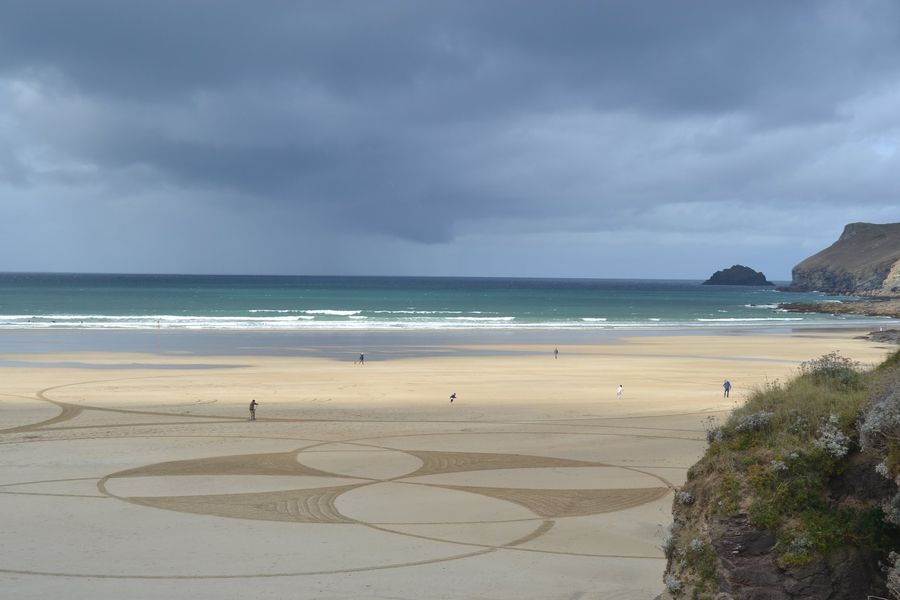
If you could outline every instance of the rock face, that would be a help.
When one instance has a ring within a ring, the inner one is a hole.
[[[787,289],[791,291],[819,291],[833,293],[854,293],[892,295],[900,295],[900,223],[885,224],[851,223],[846,226],[838,241],[827,248],[796,265],[792,271],[792,283]]]
[[[845,314],[883,317],[900,318],[900,298],[886,298],[878,297],[862,299],[857,301],[839,303],[829,302],[779,303],[779,308],[792,312],[806,313]]]
[[[742,265],[735,265],[729,268],[715,272],[703,285],[729,285],[752,286],[772,286],[773,284],[767,280],[764,274]]]
[[[656,600],[678,600],[691,597],[706,600],[840,600],[870,597],[890,598],[876,550],[864,546],[844,545],[833,550],[827,556],[817,555],[806,564],[789,566],[777,563],[775,550],[780,542],[772,532],[750,525],[747,513],[742,511],[730,516],[718,515],[710,506],[684,505],[673,501],[673,515],[676,526],[689,531],[704,531],[708,533],[713,551],[711,563],[714,584],[701,591],[694,588],[693,594],[663,592]],[[889,499],[896,490],[895,484],[876,473],[874,466],[877,461],[870,456],[858,454],[849,463],[841,476],[830,481],[829,497],[836,506],[845,503],[864,503],[876,505]],[[682,560],[676,553],[668,555],[667,572],[678,571],[677,564]],[[695,483],[693,490],[699,499],[705,494]],[[721,482],[713,477],[716,487]]]
[[[873,552],[851,546],[843,546],[826,558],[818,558],[806,565],[780,569],[771,553],[777,539],[770,533],[755,529],[748,524],[745,517],[741,516],[716,523],[712,531],[717,557],[716,572],[720,600],[814,600],[864,598],[873,593],[885,593],[882,574],[878,570],[878,560]]]
[[[900,344],[900,330],[894,329],[888,329],[886,330],[874,331],[857,338],[858,339],[864,339],[879,343],[896,344]]]

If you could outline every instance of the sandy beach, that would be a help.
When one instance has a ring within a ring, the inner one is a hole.
[[[640,336],[597,344],[559,345],[559,358],[544,344],[476,344],[443,348],[436,356],[399,347],[382,351],[363,365],[334,357],[245,355],[172,355],[104,351],[23,353],[0,355],[0,504],[5,519],[0,555],[0,584],[10,598],[131,598],[586,598],[650,600],[660,591],[664,560],[660,547],[670,523],[672,495],[705,447],[704,426],[723,418],[754,389],[793,375],[801,362],[835,350],[871,366],[893,348],[855,338],[858,332],[836,330],[765,335]],[[247,421],[250,399],[258,401],[257,422]],[[730,399],[722,396],[722,380],[734,384]]]

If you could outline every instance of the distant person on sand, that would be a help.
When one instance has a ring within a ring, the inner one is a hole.
[[[364,362],[365,358],[364,353],[360,353],[358,363],[360,364],[364,364]]]
[[[258,404],[256,400],[252,398],[250,405],[249,404],[250,420],[255,422],[256,418],[256,407]]]
[[[623,385],[620,384],[617,389],[616,394],[617,399],[621,399],[624,393],[624,389]]]
[[[555,360],[556,359],[558,359],[559,352],[558,348],[555,348],[554,353]]]
[[[730,395],[730,391],[732,386],[730,382],[726,379],[723,384],[723,391],[724,389],[723,397],[728,398]]]
[[[455,392],[450,395],[450,403],[453,403],[456,398],[457,394]]]

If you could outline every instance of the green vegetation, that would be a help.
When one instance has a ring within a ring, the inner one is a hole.
[[[712,520],[740,516],[755,528],[772,531],[777,541],[774,552],[781,567],[799,566],[845,545],[869,548],[886,557],[900,545],[900,492],[889,501],[865,500],[836,491],[849,468],[872,469],[886,478],[899,481],[900,469],[900,351],[875,370],[867,371],[835,352],[802,364],[799,376],[785,383],[774,381],[756,392],[721,425],[710,419],[707,424],[707,440],[711,443],[704,458],[688,472],[688,482],[680,495],[676,495],[676,526],[666,548],[670,573],[683,589],[676,594],[699,598],[714,598],[716,558],[708,533]],[[900,559],[898,555],[896,577],[900,582]]]
[[[779,540],[777,551],[782,564],[804,564],[817,552],[825,554],[836,547],[849,543],[884,548],[900,540],[896,527],[886,522],[881,507],[837,505],[829,492],[829,479],[842,473],[851,450],[859,447],[858,422],[874,388],[881,386],[884,369],[866,373],[846,357],[833,353],[802,364],[799,377],[785,383],[773,382],[753,395],[745,405],[735,411],[724,426],[710,430],[711,445],[701,472],[718,474],[711,510],[725,516],[745,512],[752,526],[773,531]],[[889,452],[890,459],[900,458],[900,443],[896,453]],[[887,363],[899,365],[896,354]]]
[[[668,559],[680,563],[680,571],[689,570],[692,574],[692,598],[705,598],[707,594],[714,594],[714,584],[716,557],[715,551],[707,536],[695,529],[682,529],[666,541],[663,549]],[[676,596],[683,590],[683,583],[674,575],[665,581],[667,589]]]

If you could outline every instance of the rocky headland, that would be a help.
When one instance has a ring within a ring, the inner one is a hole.
[[[774,284],[766,279],[764,274],[743,265],[733,265],[732,267],[715,272],[703,285],[725,285],[748,286],[773,286]]]
[[[831,600],[872,597],[900,599],[900,396],[900,351],[870,373],[834,354],[804,364],[798,377],[785,383],[776,382],[757,392],[723,424],[709,423],[707,453],[689,472],[685,487],[675,495],[673,533],[664,547],[668,560],[663,597],[720,600]],[[876,316],[900,318],[900,224],[851,223],[834,244],[794,266],[789,291],[816,291],[859,298],[850,302],[781,303],[780,307],[789,311]],[[899,343],[898,331],[872,331],[866,338],[881,343]]]
[[[843,233],[834,244],[796,265],[792,271],[792,282],[783,291],[818,291],[833,294],[857,296],[859,300],[851,302],[837,303],[832,302],[782,303],[780,308],[793,312],[812,312],[834,314],[846,314],[900,318],[900,223],[884,224],[852,223],[845,226]]]
[[[707,427],[708,448],[703,458],[689,470],[687,482],[673,500],[674,525],[663,547],[668,560],[661,599],[724,600],[837,600],[872,597],[900,599],[900,434],[900,351],[870,372],[840,355],[830,354],[803,364],[799,377],[784,383],[775,382],[754,394],[722,424],[710,421]]]
[[[880,296],[900,296],[900,223],[885,224],[852,223],[845,226],[843,233],[834,244],[797,264],[792,271],[792,283],[786,289],[790,291],[818,291],[836,294],[871,295]]]

